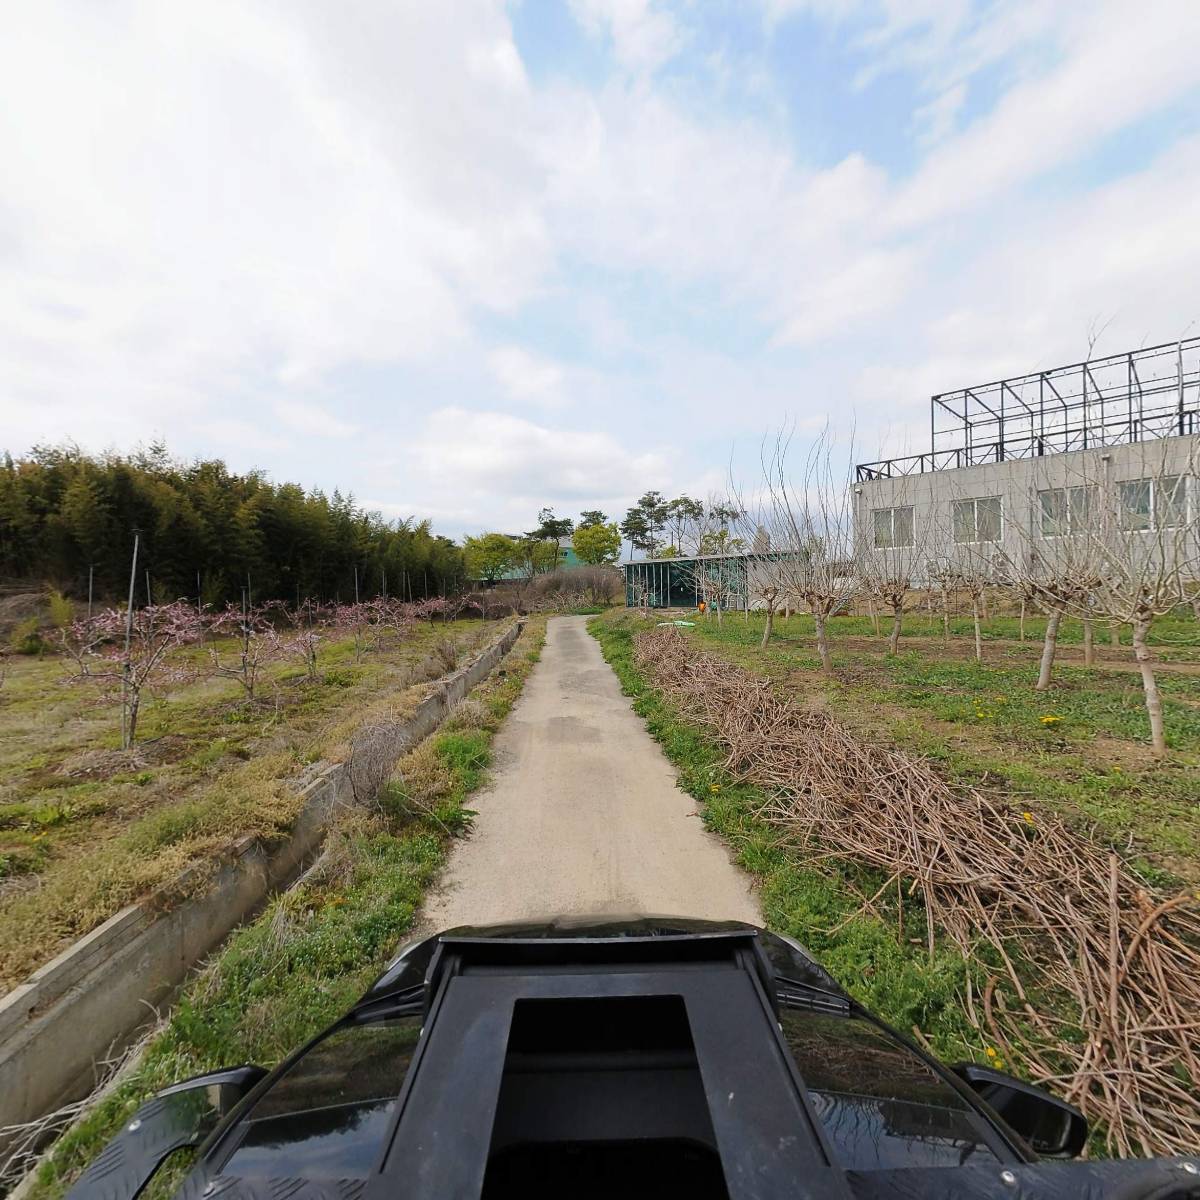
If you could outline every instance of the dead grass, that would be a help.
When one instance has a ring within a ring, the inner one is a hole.
[[[62,667],[53,661],[21,660],[0,694],[0,716],[7,734],[0,742],[0,988],[10,988],[74,940],[135,899],[159,892],[188,865],[199,864],[186,887],[199,890],[234,840],[245,835],[276,837],[294,821],[299,804],[289,783],[311,762],[343,754],[352,730],[367,719],[406,716],[428,690],[420,677],[435,641],[451,638],[464,658],[497,633],[496,624],[468,620],[445,627],[418,626],[409,640],[356,666],[349,642],[324,647],[321,665],[324,683],[305,683],[299,665],[278,672],[271,695],[250,705],[237,700],[237,685],[205,683],[153,702],[144,714],[145,739],[128,756],[116,749],[117,713],[94,706],[88,693],[62,684]]]

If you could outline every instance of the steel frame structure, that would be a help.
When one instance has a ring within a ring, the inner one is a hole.
[[[1200,433],[1200,336],[931,396],[930,452],[857,465],[856,472],[859,483],[1106,446]]]

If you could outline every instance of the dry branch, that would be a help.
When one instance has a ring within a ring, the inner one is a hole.
[[[839,721],[778,694],[770,681],[694,649],[675,630],[659,629],[639,636],[636,659],[657,686],[716,734],[728,752],[725,767],[766,792],[761,814],[814,854],[868,865],[893,880],[901,876],[924,900],[932,951],[935,932],[950,938],[967,956],[986,945],[996,966],[986,984],[982,1014],[970,1005],[973,1021],[994,1040],[1020,1050],[1031,1075],[1055,1084],[1103,1128],[1113,1153],[1184,1154],[1200,1144],[1200,1056],[1193,1033],[1200,1018],[1200,905],[1191,894],[1164,899],[1132,874],[1112,851],[1067,828],[1061,821],[1011,811],[974,789],[949,784],[928,763],[901,750],[865,742]],[[1026,987],[1036,981],[1035,994],[1055,1000],[1037,1009]]]

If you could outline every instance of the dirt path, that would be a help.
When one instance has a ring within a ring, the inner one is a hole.
[[[693,799],[677,788],[672,767],[637,717],[580,616],[551,619],[544,653],[495,743],[494,780],[471,804],[479,812],[472,835],[454,849],[444,880],[428,899],[421,923],[423,930],[572,913],[679,915],[762,921],[747,878],[732,865],[725,844],[704,829]]]

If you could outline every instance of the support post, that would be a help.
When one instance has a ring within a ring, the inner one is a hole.
[[[130,673],[130,653],[132,629],[132,618],[136,578],[136,573],[139,543],[139,532],[135,530],[127,608],[123,666],[122,671],[122,749],[128,749],[128,719],[127,715],[128,693],[128,685]]]

